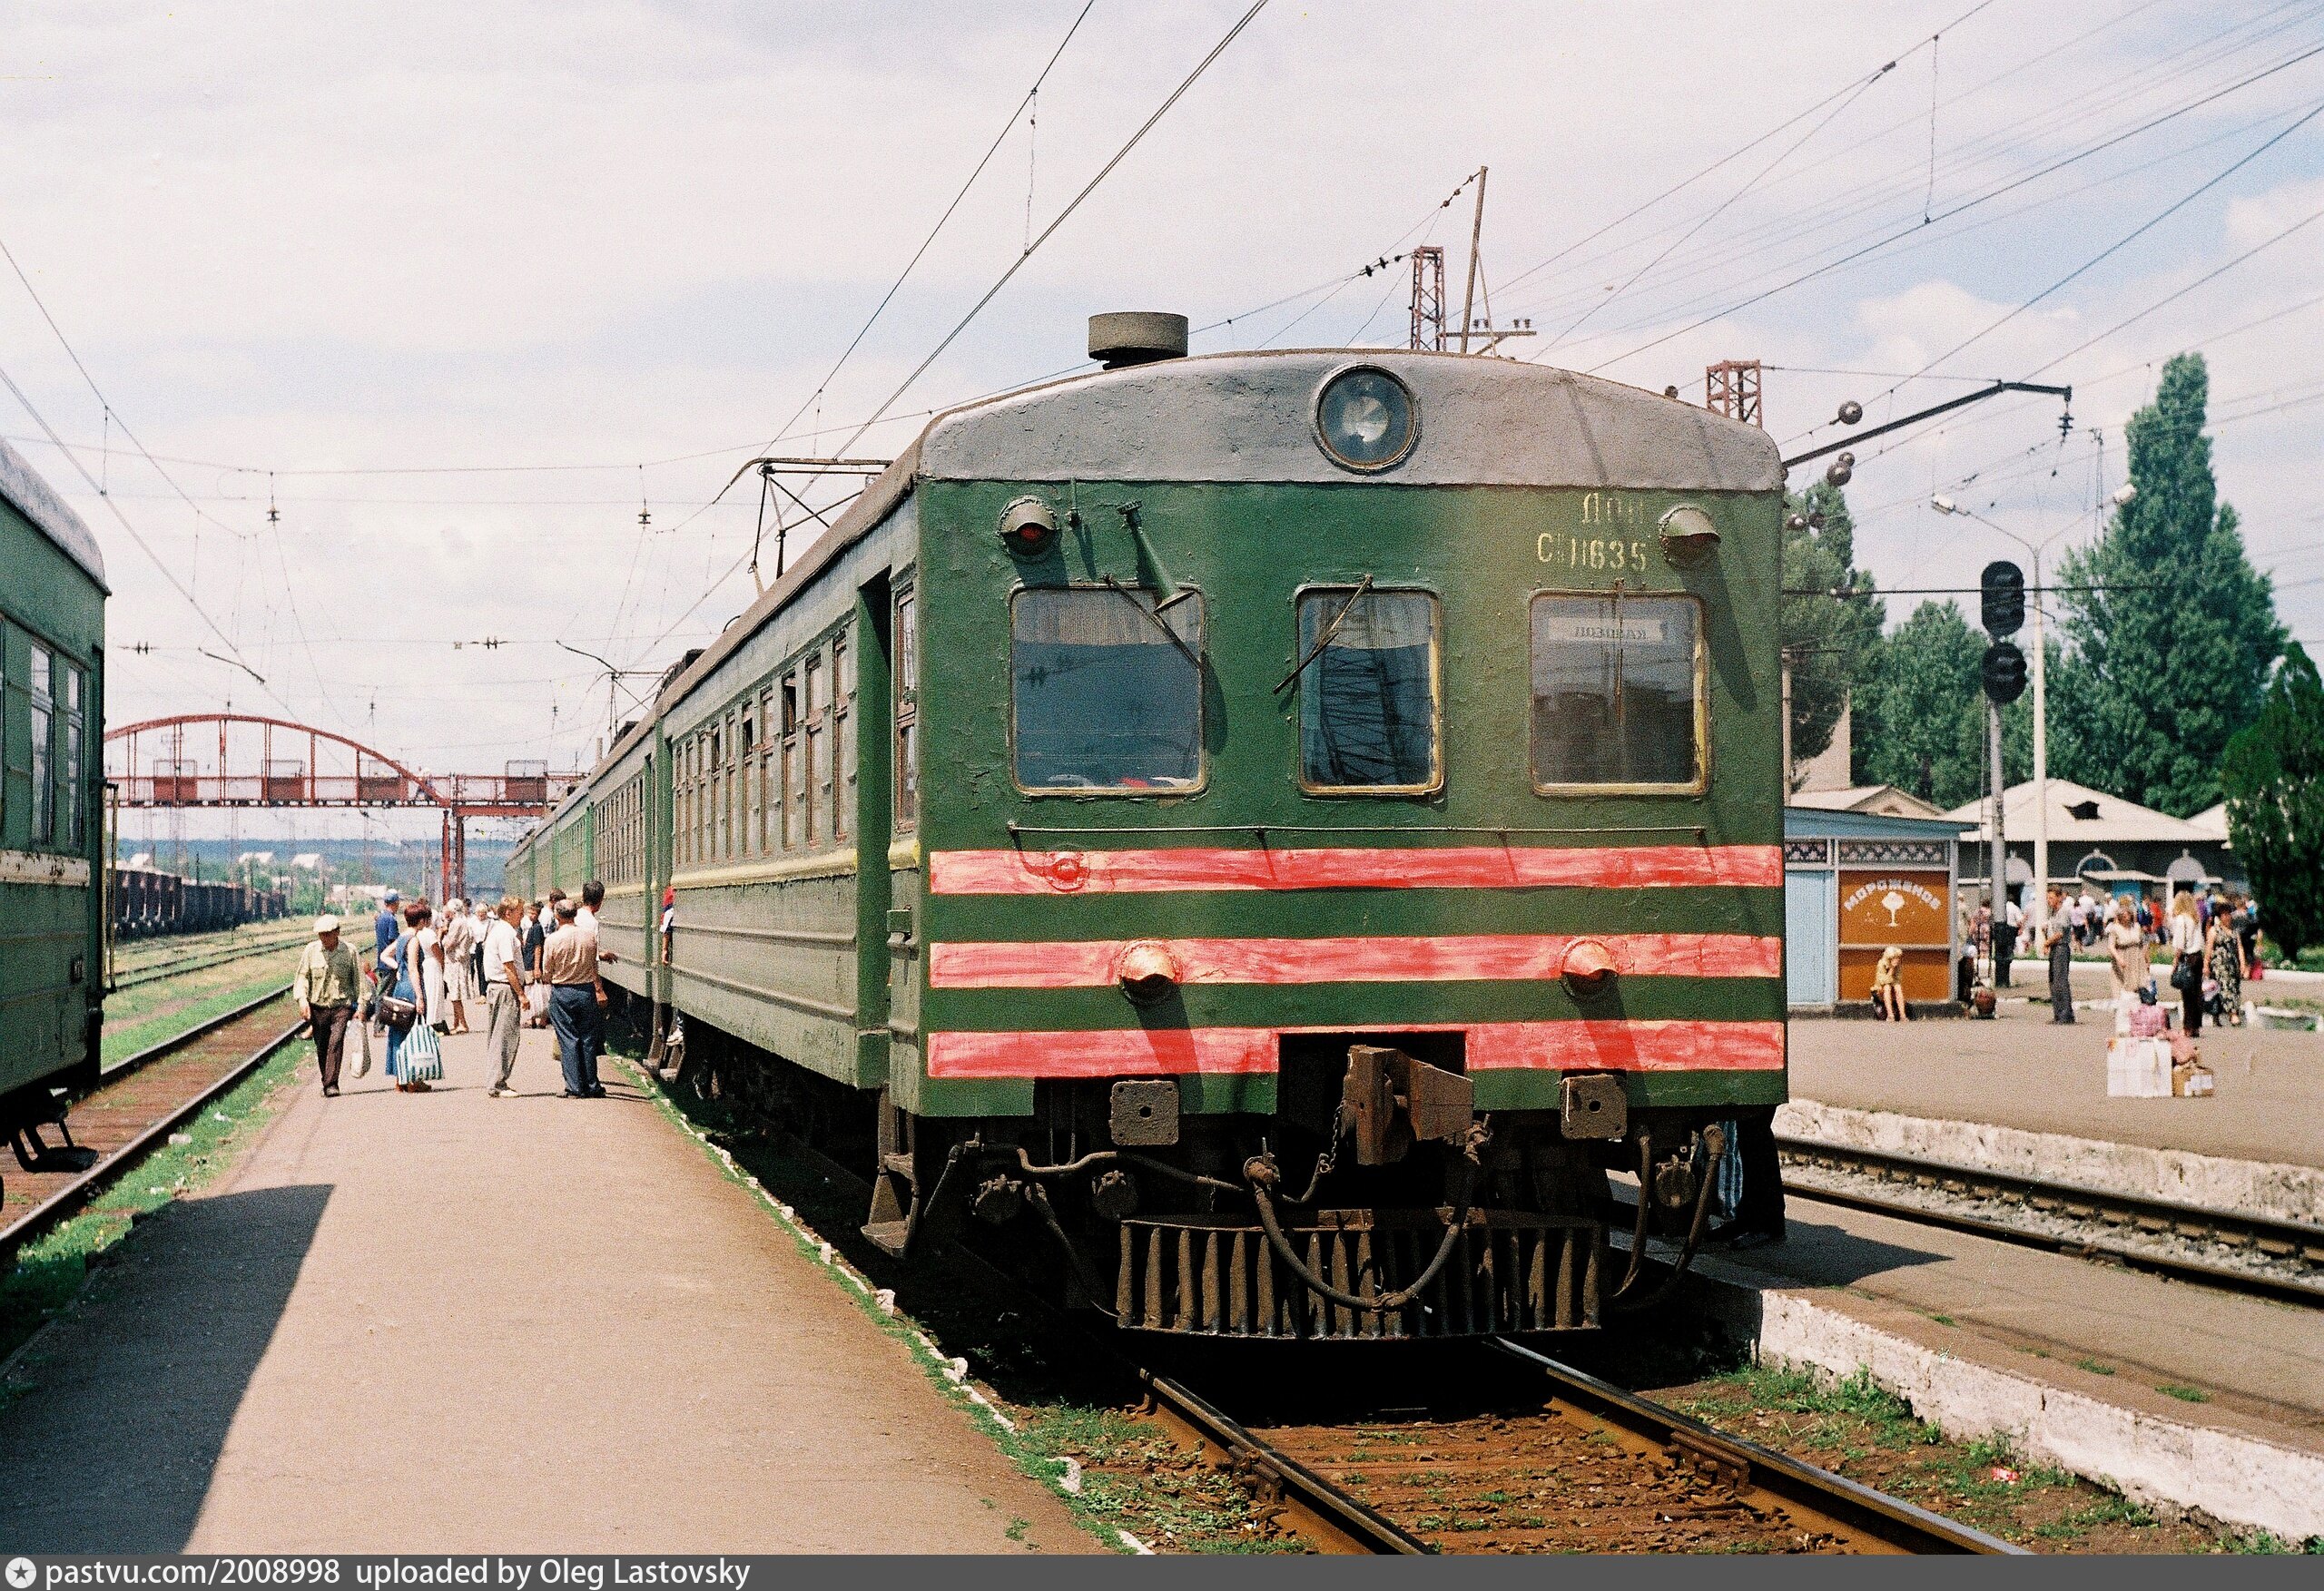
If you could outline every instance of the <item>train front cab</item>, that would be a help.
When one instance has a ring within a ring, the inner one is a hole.
[[[899,752],[895,1011],[872,1228],[891,1242],[979,1216],[1055,1242],[1078,1298],[1133,1329],[1256,1338],[1369,1337],[1588,1329],[1649,1298],[1647,1278],[1608,1242],[1608,1171],[1638,1176],[1641,1226],[1699,1232],[1720,1119],[1784,1097],[1777,677],[1780,472],[1765,435],[1668,399],[1551,369],[1452,357],[1314,353],[1178,359],[1034,390],[940,419],[920,445],[920,568],[900,586]]]

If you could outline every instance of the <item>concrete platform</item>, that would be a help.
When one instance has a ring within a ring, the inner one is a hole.
[[[1843,1377],[1864,1364],[1915,1404],[1916,1412],[1958,1435],[2008,1430],[2025,1451],[2110,1481],[2147,1500],[2204,1508],[2221,1518],[2305,1536],[2324,1529],[2324,1311],[2277,1304],[1791,1196],[1786,1242],[1732,1256],[1707,1255],[1699,1263],[1715,1310],[1778,1358],[1815,1364]],[[2160,1390],[2169,1385],[2203,1395],[2200,1403]]]
[[[2106,1095],[2105,1047],[2113,1029],[2110,1014],[2084,1011],[2073,1026],[2052,1025],[2047,1006],[2007,1006],[1995,1020],[1946,1019],[1896,1025],[1854,1019],[1797,1019],[1789,1024],[1792,1095],[1853,1109],[1965,1121],[2241,1160],[2324,1167],[2324,1112],[2315,1105],[2324,1077],[2324,1034],[2207,1026],[2198,1039],[2203,1059],[2216,1074],[2216,1095],[2197,1099],[2124,1099]]]
[[[304,1069],[298,1095],[229,1176],[136,1233],[70,1311],[28,1345],[11,1379],[30,1386],[0,1409],[0,1539],[12,1551],[996,1552],[1102,1550],[1051,1493],[1019,1472],[878,1326],[689,1140],[608,1071],[609,1100],[564,1100],[547,1034],[527,1033],[516,1099],[490,1099],[481,1036],[447,1040],[447,1079],[428,1095],[397,1095],[375,1072],[325,1102]]]

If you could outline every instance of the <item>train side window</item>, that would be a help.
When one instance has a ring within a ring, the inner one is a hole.
[[[1533,780],[1541,793],[1691,792],[1703,787],[1707,708],[1700,604],[1693,596],[1542,593],[1531,602],[1531,741]]]
[[[818,812],[828,810],[829,779],[825,752],[828,677],[822,656],[811,655],[803,664],[804,721],[802,758],[804,791],[803,834],[806,843],[812,847],[818,837]]]
[[[36,643],[30,645],[29,705],[30,709],[30,840],[35,846],[52,843],[54,839],[54,657],[46,648]]]
[[[783,820],[783,846],[788,850],[802,845],[803,808],[805,797],[803,773],[800,753],[798,684],[796,672],[784,677],[782,686],[782,756],[784,800]]]
[[[1305,662],[1298,683],[1301,785],[1314,792],[1407,794],[1432,792],[1441,784],[1440,622],[1437,600],[1428,593],[1343,588],[1304,591],[1297,601],[1297,658]]]
[[[773,749],[776,729],[772,714],[772,687],[761,689],[756,709],[759,726],[756,781],[756,798],[753,804],[753,829],[755,848],[761,856],[771,853],[776,836],[769,832],[780,807],[780,791],[769,779],[773,768]]]
[[[849,817],[852,804],[855,758],[849,733],[853,683],[851,654],[843,633],[832,642],[832,790],[831,805],[833,839],[845,840],[849,831]]]
[[[63,690],[63,752],[61,762],[65,840],[76,851],[82,848],[85,834],[86,796],[84,763],[84,673],[79,668],[68,664],[61,666]]]
[[[916,830],[918,814],[917,657],[915,592],[908,586],[896,594],[892,630],[895,659],[893,716],[894,732],[894,760],[893,826],[900,834]]]
[[[1158,612],[1156,593],[1117,586],[1095,588],[1029,588],[1016,592],[1011,604],[1012,730],[1016,781],[1027,793],[1108,791],[1119,793],[1184,792],[1199,787],[1203,777],[1202,677],[1199,659],[1203,641],[1204,598],[1191,591]]]

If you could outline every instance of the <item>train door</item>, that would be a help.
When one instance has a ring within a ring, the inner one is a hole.
[[[880,1086],[887,1076],[891,1016],[890,914],[895,899],[890,854],[895,829],[891,787],[892,683],[894,673],[891,585],[885,572],[859,589],[855,604],[856,663],[851,733],[856,809],[857,1075],[865,1086]]]

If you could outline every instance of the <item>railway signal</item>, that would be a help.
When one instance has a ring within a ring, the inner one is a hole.
[[[2014,562],[1997,560],[1988,564],[1982,572],[1980,584],[1982,624],[1988,634],[1997,641],[2013,634],[2024,625],[2025,615],[2025,583],[2023,571]],[[1994,653],[1987,653],[1989,663]]]
[[[1986,650],[1981,663],[1981,676],[1985,694],[1997,706],[2004,707],[2016,701],[2024,692],[2028,680],[2027,663],[2024,653],[2014,643],[1995,640]]]

